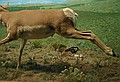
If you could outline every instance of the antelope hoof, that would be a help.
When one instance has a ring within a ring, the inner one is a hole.
[[[111,52],[107,53],[109,55],[114,57],[118,57],[118,54],[117,56],[113,50]]]
[[[111,55],[114,57],[118,57],[118,54],[117,56],[113,50],[112,49],[113,54]]]

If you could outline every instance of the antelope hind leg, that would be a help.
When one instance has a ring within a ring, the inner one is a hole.
[[[100,48],[107,54],[112,56],[116,56],[112,49],[106,46],[92,31],[79,31],[75,30],[73,31],[72,29],[72,32],[68,32],[67,38],[81,39],[91,40],[92,41]]]

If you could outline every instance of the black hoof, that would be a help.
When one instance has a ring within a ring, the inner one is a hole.
[[[118,57],[118,55],[116,55],[114,51],[112,51],[113,53],[112,57],[113,56],[114,57]]]

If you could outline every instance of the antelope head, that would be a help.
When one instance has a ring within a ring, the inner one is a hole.
[[[5,12],[8,11],[7,8],[9,5],[9,3],[5,4],[7,5],[0,6],[0,15],[1,13],[1,12]]]
[[[0,21],[2,18],[1,19],[2,16],[3,11],[4,12],[8,12],[7,8],[9,5],[9,3],[5,4],[7,5],[0,6]],[[1,24],[1,20],[0,22]]]

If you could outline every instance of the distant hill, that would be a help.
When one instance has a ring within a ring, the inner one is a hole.
[[[68,7],[78,11],[87,11],[94,12],[109,13],[120,13],[120,0],[67,0],[69,1],[63,4],[28,4],[22,5],[10,6],[15,8],[12,10],[16,11],[16,7],[22,7],[21,10],[24,9],[25,6],[25,9],[31,9],[29,8],[34,6],[34,9],[57,9],[64,8]]]
[[[117,13],[120,12],[120,0],[75,0],[76,4],[79,4],[74,7],[73,5],[73,7],[71,6],[73,8],[76,10],[85,11],[98,12],[109,13],[109,12],[113,13]]]

